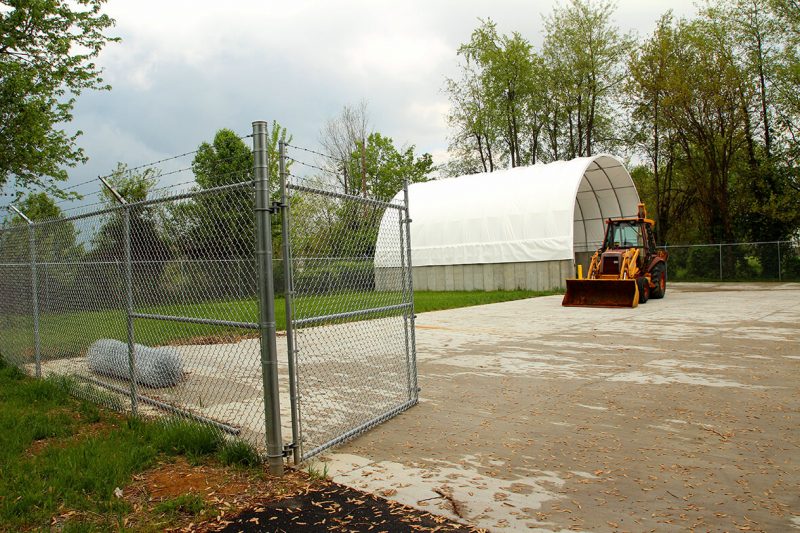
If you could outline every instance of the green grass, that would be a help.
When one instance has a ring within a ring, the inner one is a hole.
[[[0,531],[49,527],[51,518],[68,510],[78,512],[80,516],[63,524],[63,531],[82,531],[94,529],[119,529],[126,514],[131,513],[130,504],[114,495],[116,487],[124,488],[133,474],[143,471],[166,457],[181,455],[193,462],[212,460],[239,467],[252,467],[261,464],[258,454],[246,443],[222,437],[217,430],[182,420],[152,422],[122,417],[99,408],[88,400],[102,393],[64,378],[30,379],[15,367],[6,365],[0,357]],[[80,353],[92,340],[100,338],[126,338],[125,314],[118,311],[96,311],[42,316],[42,345],[44,353]],[[415,294],[416,311],[421,312],[492,303],[550,294],[525,291],[492,292],[419,292]],[[188,338],[244,330],[148,320],[136,320],[136,341],[151,344],[163,344]],[[140,311],[153,313],[197,316],[242,321],[256,321],[256,306],[254,301],[237,300],[177,306],[160,306]],[[397,303],[399,296],[385,293],[350,294],[309,298],[300,302],[299,311],[336,312]],[[163,503],[162,513],[178,515],[203,510],[202,502],[190,495]],[[6,329],[0,335],[17,337],[20,346],[29,333]],[[278,327],[284,328],[283,300],[275,303]],[[328,472],[309,467],[310,476],[325,477]]]
[[[196,494],[189,493],[178,496],[178,497],[160,502],[154,509],[155,512],[172,516],[176,516],[180,514],[198,515],[205,509],[206,505],[202,497]]]
[[[127,339],[127,325],[125,312],[120,310],[42,314],[40,321],[41,347],[44,359],[69,357],[79,355],[95,340],[104,338]],[[249,333],[253,331],[232,327],[170,322],[138,318],[135,322],[135,342],[153,346],[168,344],[199,337]],[[401,303],[401,294],[391,292],[375,292],[355,293],[351,292],[301,298],[297,300],[295,310],[297,318],[377,307]],[[415,309],[417,313],[493,303],[554,294],[558,291],[539,292],[518,290],[483,292],[423,291],[415,292]],[[136,309],[141,313],[217,319],[239,322],[257,322],[258,310],[256,301],[246,299],[156,306]],[[6,346],[29,346],[23,357],[29,363],[32,359],[30,317],[20,317],[19,319],[6,321],[0,331]],[[279,330],[285,329],[285,307],[283,298],[277,298],[275,304],[276,325]]]
[[[239,464],[258,465],[258,455],[245,443],[224,439],[216,429],[180,420],[147,421],[121,417],[72,396],[65,380],[33,380],[0,360],[0,531],[13,531],[30,528],[48,528],[52,517],[70,510],[94,517],[91,528],[116,528],[124,516],[131,511],[129,503],[113,494],[117,487],[124,488],[131,480],[131,476],[170,456],[182,455],[197,461],[235,462],[231,457],[239,457]],[[191,498],[166,504],[174,512],[193,512],[198,503]],[[65,524],[65,530],[81,530],[80,523]],[[240,459],[246,456],[251,458],[249,463]]]
[[[480,291],[422,291],[414,293],[415,305],[415,311],[418,313],[430,311],[441,310],[496,303],[536,297],[563,294],[561,290],[545,291],[534,291],[516,290],[514,291],[492,291],[488,292]]]

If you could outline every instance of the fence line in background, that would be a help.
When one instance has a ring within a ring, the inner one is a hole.
[[[663,245],[658,247],[670,252],[668,265],[670,280],[675,281],[700,281],[704,280],[735,281],[800,281],[800,241],[781,240],[749,242]],[[588,250],[589,257],[603,242],[591,243],[575,243],[576,249]]]

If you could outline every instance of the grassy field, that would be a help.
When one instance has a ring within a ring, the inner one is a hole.
[[[120,529],[135,506],[119,492],[132,482],[132,476],[162,462],[172,461],[179,456],[195,463],[235,464],[254,468],[260,462],[256,453],[241,441],[228,441],[207,427],[177,421],[151,422],[126,418],[99,408],[94,404],[74,397],[69,391],[80,393],[70,381],[32,380],[15,368],[4,364],[0,358],[0,531],[18,531],[24,529],[50,529],[55,516],[62,531],[76,531]],[[159,508],[149,509],[152,517],[168,525],[179,502],[162,501],[153,503]],[[189,511],[195,515],[201,515],[205,507],[194,502]]]
[[[394,531],[465,531],[461,524],[334,484],[323,476],[324,469],[306,464],[305,471],[288,469],[283,476],[269,476],[257,453],[244,442],[225,438],[208,427],[177,420],[150,421],[126,417],[79,399],[90,391],[66,380],[33,380],[14,367],[6,366],[0,357],[0,532],[37,531],[85,532],[98,531],[129,531],[133,532],[186,531],[204,529],[203,522],[217,526],[227,524],[236,529],[310,532],[325,531],[335,525],[337,530],[365,531],[376,526]],[[290,502],[290,512],[279,502]]]
[[[62,358],[80,354],[95,340],[103,338],[127,339],[127,325],[125,312],[121,310],[87,311],[57,314],[43,314],[39,322],[43,358]],[[192,339],[211,337],[228,337],[247,334],[253,331],[232,327],[182,323],[137,318],[135,322],[135,342],[153,346],[178,343]],[[257,322],[258,316],[257,303],[253,300],[230,300],[210,302],[155,306],[137,309],[139,313],[184,316],[243,322]],[[513,291],[434,292],[423,291],[415,293],[415,309],[417,313],[500,302],[553,294],[553,292]],[[301,298],[297,301],[296,314],[298,318],[343,312],[398,303],[402,301],[398,293],[349,293]],[[29,316],[0,325],[0,335],[4,346],[28,347],[23,356],[28,361],[32,356],[31,321]],[[285,315],[284,300],[279,297],[275,304],[277,330],[285,329]]]

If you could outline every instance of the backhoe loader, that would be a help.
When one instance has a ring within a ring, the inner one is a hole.
[[[664,297],[666,291],[668,254],[665,250],[657,249],[653,232],[654,221],[647,218],[644,204],[639,204],[637,217],[607,219],[604,243],[592,256],[586,277],[583,278],[580,264],[578,268],[578,279],[566,279],[567,290],[562,302],[562,306],[615,307],[635,307],[651,298],[655,299]]]

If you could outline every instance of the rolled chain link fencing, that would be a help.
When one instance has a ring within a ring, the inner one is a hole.
[[[196,186],[180,194],[164,194],[139,202],[118,204],[59,218],[0,227],[0,356],[32,376],[68,376],[77,393],[115,409],[148,416],[188,418],[244,439],[271,456],[271,468],[281,455],[300,461],[355,436],[418,402],[407,206],[287,182],[288,172],[281,172],[281,190],[268,191],[267,176],[259,170],[259,155],[266,159],[266,135],[254,127],[255,173],[228,185],[204,189]],[[390,246],[382,248],[396,268],[376,286],[375,248],[379,234]],[[259,185],[268,192],[271,205],[259,198]],[[274,387],[268,376],[273,369],[278,376]],[[270,413],[280,409],[275,425]],[[270,323],[268,307],[276,312]]]

